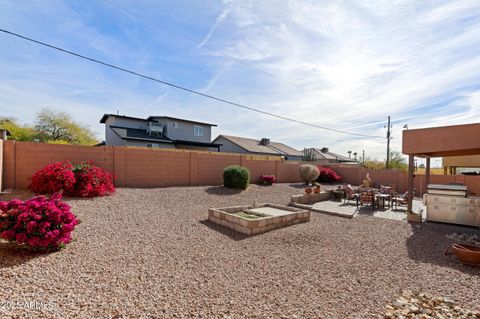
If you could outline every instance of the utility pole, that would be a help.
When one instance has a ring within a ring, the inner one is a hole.
[[[362,150],[362,164],[366,163],[365,162],[365,150]]]
[[[388,116],[387,130],[387,134],[386,139],[387,137],[387,150],[386,165],[386,169],[389,169],[389,165],[390,151],[390,142],[391,136],[390,138],[391,133],[390,128],[391,128],[390,121],[390,116]]]

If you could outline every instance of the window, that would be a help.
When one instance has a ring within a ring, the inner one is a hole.
[[[203,136],[203,128],[204,127],[195,125],[194,128],[194,135],[197,136]]]
[[[159,145],[160,144],[154,143],[149,144],[151,143],[147,144],[147,147],[157,147],[158,149]]]
[[[178,122],[173,122],[172,124],[173,128],[178,128]]]

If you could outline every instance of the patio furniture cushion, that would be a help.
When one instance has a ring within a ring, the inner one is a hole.
[[[403,194],[399,196],[396,196],[392,197],[392,202],[396,202],[394,203],[402,205],[407,205],[408,201],[408,191]]]
[[[394,187],[392,186],[380,185],[380,193],[385,194],[393,194],[394,192]]]

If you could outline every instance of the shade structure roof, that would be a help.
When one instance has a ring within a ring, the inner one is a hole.
[[[438,157],[459,156],[480,154],[480,123],[468,124],[437,127],[407,130],[403,130],[402,153],[409,155],[414,155],[418,157]]]

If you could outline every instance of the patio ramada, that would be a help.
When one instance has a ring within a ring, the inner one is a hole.
[[[471,228],[430,223],[421,225],[362,216],[350,220],[312,212],[310,222],[279,229],[251,238],[206,221],[208,208],[266,202],[287,205],[292,194],[302,194],[302,185],[275,184],[271,187],[252,185],[244,192],[217,187],[181,187],[157,189],[119,189],[115,196],[95,199],[66,199],[82,222],[74,231],[75,241],[64,250],[48,255],[38,255],[16,250],[14,245],[0,241],[0,301],[52,301],[52,308],[35,310],[20,308],[2,310],[2,316],[77,318],[185,317],[280,318],[375,318],[384,313],[386,304],[392,303],[404,289],[420,290],[439,296],[448,296],[466,308],[479,311],[480,269],[464,266],[445,259],[441,254],[451,242],[445,235],[453,233],[479,232]],[[15,196],[30,197],[30,193],[1,194],[1,201]]]

